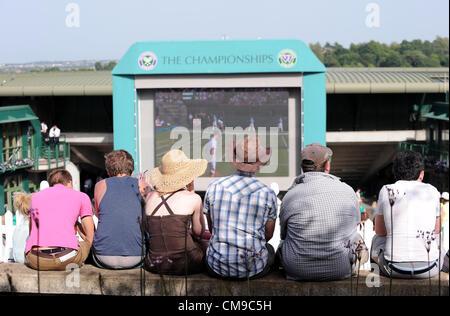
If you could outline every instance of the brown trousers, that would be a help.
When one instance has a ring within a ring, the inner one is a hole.
[[[58,253],[52,254],[45,254],[39,253],[39,258],[34,250],[29,251],[26,255],[26,259],[28,262],[28,266],[36,270],[45,271],[65,271],[67,266],[70,264],[78,265],[80,268],[84,262],[87,258],[89,254],[91,246],[88,242],[80,241],[78,251],[75,250],[69,251],[61,257]]]

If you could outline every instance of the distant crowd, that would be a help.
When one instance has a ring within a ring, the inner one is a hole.
[[[180,105],[184,104],[188,105],[193,104],[201,104],[201,102],[214,102],[223,105],[232,105],[236,106],[243,105],[288,105],[288,92],[282,89],[272,88],[252,88],[238,89],[232,88],[230,89],[194,89],[172,90],[161,90],[156,93],[155,98],[156,105]]]
[[[333,150],[318,143],[308,144],[301,152],[301,172],[280,202],[277,191],[255,178],[255,173],[270,159],[271,151],[261,145],[257,137],[249,136],[233,145],[233,165],[236,170],[232,175],[215,179],[209,186],[203,199],[194,189],[194,180],[205,173],[208,162],[203,159],[189,159],[181,150],[171,150],[162,157],[161,164],[147,175],[134,176],[134,160],[126,150],[116,150],[105,156],[105,165],[108,177],[94,184],[94,209],[88,195],[72,189],[72,178],[68,170],[55,169],[48,176],[49,187],[31,195],[19,194],[14,198],[15,206],[27,218],[14,236],[14,259],[38,270],[65,270],[67,265],[74,263],[80,266],[88,260],[100,268],[117,270],[143,267],[152,273],[182,275],[204,272],[215,278],[230,280],[243,280],[260,278],[275,270],[284,274],[287,279],[301,281],[330,281],[350,278],[369,260],[378,266],[381,274],[394,278],[426,278],[435,276],[442,270],[448,272],[448,250],[443,248],[445,233],[448,247],[448,193],[441,195],[436,188],[423,182],[424,166],[422,155],[410,151],[398,153],[393,162],[394,183],[384,185],[380,192],[376,207],[370,219],[374,224],[375,235],[369,246],[358,232],[358,227],[367,220],[367,216],[362,216],[361,201],[353,189],[330,173]],[[98,219],[98,224],[94,225],[94,214]]]

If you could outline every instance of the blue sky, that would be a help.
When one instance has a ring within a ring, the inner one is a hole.
[[[0,0],[0,63],[16,63],[36,61],[96,59],[120,59],[133,42],[147,40],[216,40],[225,35],[232,39],[279,38],[297,38],[309,43],[339,42],[346,47],[351,43],[359,43],[374,40],[387,43],[416,39],[432,40],[439,36],[449,37],[449,0],[317,0],[313,1],[293,0],[154,0],[129,0],[125,1],[87,0]],[[367,17],[376,13],[365,9],[371,2],[378,6],[379,27],[367,27],[366,22]],[[79,27],[68,27],[66,20],[74,17],[74,10],[65,11],[69,3],[75,3],[79,9]]]

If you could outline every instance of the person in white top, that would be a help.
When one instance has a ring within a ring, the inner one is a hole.
[[[53,144],[58,144],[59,142],[60,133],[60,129],[55,125],[50,129],[49,134],[50,142]]]
[[[438,274],[444,261],[439,259],[439,254],[438,244],[441,227],[440,220],[440,207],[439,202],[440,194],[434,186],[422,182],[424,175],[424,163],[421,153],[407,151],[398,153],[393,162],[393,172],[396,182],[382,187],[375,212],[375,235],[372,241],[371,254],[372,260],[378,264],[382,273],[393,278],[428,278]]]
[[[441,212],[442,234],[442,248],[445,252],[449,250],[449,193],[447,192],[443,192],[441,196]]]
[[[48,127],[45,122],[41,122],[41,133],[43,134],[47,134]]]
[[[281,242],[280,235],[280,221],[279,216],[278,216],[276,220],[274,234],[273,232],[273,237],[267,242],[272,245],[276,252]],[[280,191],[278,183],[274,182],[270,184],[270,188],[274,191],[277,196],[277,211],[279,215],[280,206],[281,206],[281,201],[278,197]]]
[[[42,122],[41,123],[41,131],[42,139],[47,145],[48,141],[48,127],[44,121]]]

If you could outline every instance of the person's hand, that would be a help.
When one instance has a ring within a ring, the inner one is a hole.
[[[149,192],[153,191],[153,187],[147,182],[147,179],[146,174],[147,170],[138,174],[139,184],[139,188],[141,195],[145,198]]]
[[[81,222],[80,224],[77,220],[78,233],[79,231],[80,236],[84,241],[90,243],[88,244],[92,245],[94,237],[95,231],[95,225],[92,216],[83,216],[85,217],[81,218]]]
[[[86,234],[85,233],[81,223],[78,221],[76,221],[75,227],[78,233],[83,240],[86,240],[87,238]]]

